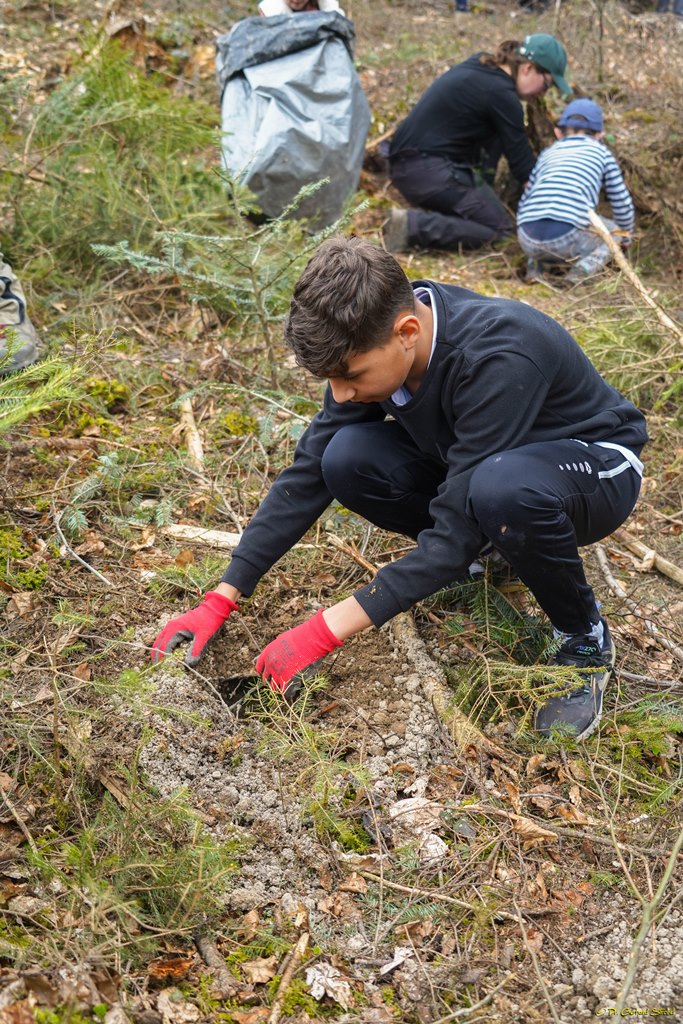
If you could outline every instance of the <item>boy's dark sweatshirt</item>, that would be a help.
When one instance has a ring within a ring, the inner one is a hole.
[[[462,576],[485,542],[466,507],[471,472],[489,455],[533,443],[564,439],[617,442],[638,454],[648,439],[644,416],[597,372],[572,336],[548,315],[516,301],[484,297],[462,288],[421,280],[412,286],[429,288],[434,296],[438,332],[431,361],[418,391],[407,404],[335,402],[328,385],[323,406],[298,443],[293,464],[281,473],[246,529],[223,579],[249,597],[262,575],[303,536],[332,500],[321,473],[321,458],[332,436],[344,425],[393,418],[401,424],[425,456],[443,462],[445,479],[429,508],[435,524],[418,535],[416,547],[400,559],[381,569],[373,581],[354,594],[376,627]]]

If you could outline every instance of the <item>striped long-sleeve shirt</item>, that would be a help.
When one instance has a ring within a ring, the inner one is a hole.
[[[572,135],[557,141],[541,153],[530,176],[528,186],[518,206],[517,223],[523,225],[536,220],[549,219],[583,227],[589,224],[588,211],[596,208],[602,188],[611,206],[613,217],[619,228],[630,233],[634,224],[634,211],[633,202],[615,158],[607,147],[592,136],[584,135]]]

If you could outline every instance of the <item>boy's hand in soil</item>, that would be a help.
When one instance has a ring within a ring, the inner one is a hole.
[[[327,626],[321,609],[308,621],[281,634],[264,649],[256,660],[256,670],[270,685],[272,689],[284,693],[288,684],[295,675],[325,655],[342,646],[343,641],[339,640]]]
[[[185,664],[191,667],[195,666],[201,658],[209,641],[214,638],[231,613],[237,609],[235,602],[225,595],[216,591],[210,591],[205,595],[204,599],[197,607],[170,621],[159,634],[153,644],[151,658],[154,663],[161,661],[166,654],[172,651],[185,640],[193,641],[185,656]]]

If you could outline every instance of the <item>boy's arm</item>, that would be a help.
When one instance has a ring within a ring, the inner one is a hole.
[[[159,661],[183,641],[191,641],[185,660],[188,665],[195,665],[201,658],[208,643],[216,636],[231,613],[237,609],[237,602],[241,596],[250,596],[259,580],[284,553],[292,548],[328,506],[332,497],[325,484],[321,470],[321,460],[328,443],[337,431],[347,424],[384,419],[385,414],[380,406],[334,402],[328,386],[323,408],[314,418],[298,443],[293,463],[277,478],[244,533],[220,584],[206,595],[197,607],[170,621],[158,635],[152,649],[152,661]]]
[[[633,230],[635,217],[633,200],[626,185],[620,168],[616,159],[608,152],[603,175],[603,185],[606,197],[610,203],[614,219],[621,230],[631,234]]]

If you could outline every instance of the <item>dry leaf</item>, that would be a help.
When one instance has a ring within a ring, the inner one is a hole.
[[[0,790],[5,793],[11,793],[16,788],[17,784],[16,780],[10,775],[4,771],[0,771]]]
[[[380,967],[378,972],[381,977],[389,973],[402,964],[408,959],[413,957],[414,953],[412,947],[396,947],[391,961]]]
[[[318,902],[318,909],[324,913],[330,914],[336,917],[341,917],[344,911],[344,906],[342,898],[337,892],[327,897],[326,897]]]
[[[539,754],[535,754],[530,757],[527,762],[525,771],[527,776],[530,776],[536,773],[544,764],[546,760],[546,755],[540,752]]]
[[[577,807],[582,807],[582,800],[580,788],[576,785],[571,785],[569,792],[569,797],[572,804]]]
[[[8,1006],[0,1010],[0,1024],[35,1024],[34,1002],[30,999],[24,999],[15,1002]]]
[[[375,853],[361,854],[352,851],[339,853],[338,857],[340,864],[347,869],[354,868],[374,872],[380,871],[383,864],[390,862],[391,858],[388,854]]]
[[[230,1019],[237,1024],[261,1024],[261,1022],[266,1021],[270,1015],[271,1011],[269,1007],[257,1007],[251,1010],[242,1011],[230,1009]]]
[[[513,815],[513,830],[519,834],[523,841],[523,849],[527,850],[552,842],[558,842],[558,837],[555,833],[543,828],[532,820],[519,815]]]
[[[174,985],[185,978],[194,964],[194,958],[186,956],[181,953],[169,953],[151,961],[148,966],[148,977],[151,983],[159,987],[167,985]]]
[[[526,944],[529,949],[535,953],[538,953],[541,949],[543,945],[544,937],[543,933],[538,929],[532,926],[527,930],[526,937]]]
[[[35,608],[38,602],[35,592],[24,592],[14,593],[7,603],[6,610],[7,618],[12,619],[18,617],[25,619],[30,619],[31,613]]]
[[[555,798],[560,794],[552,789],[554,788],[546,784],[538,784],[530,789],[528,793],[532,794],[530,803],[544,811],[549,811],[554,808],[557,801]]]
[[[250,942],[256,934],[260,923],[260,917],[257,909],[253,909],[243,916],[238,933],[240,937],[246,942]]]
[[[433,832],[423,833],[420,837],[418,853],[421,865],[425,865],[434,864],[444,859],[449,854],[449,848],[445,841]]]
[[[89,681],[92,676],[92,671],[88,663],[81,663],[72,670],[71,674],[82,681]]]
[[[252,984],[264,984],[271,980],[277,972],[277,959],[274,955],[266,958],[259,958],[243,963],[241,968],[248,982]]]
[[[320,1001],[324,996],[328,996],[340,1005],[346,1010],[352,1005],[352,993],[351,988],[339,969],[330,963],[322,962],[306,969],[306,983],[313,998]]]
[[[338,891],[362,894],[368,892],[368,884],[364,878],[356,872],[352,872],[338,887]]]
[[[576,807],[570,804],[563,804],[556,808],[556,813],[566,821],[572,824],[577,824],[584,825],[593,823],[593,820]]]
[[[167,988],[162,991],[157,998],[157,1009],[163,1019],[164,1024],[192,1024],[200,1018],[200,1010],[196,1005],[186,1000],[180,990],[176,988]]]
[[[395,802],[389,809],[389,815],[396,825],[407,832],[418,836],[423,833],[432,831],[441,824],[440,816],[444,806],[437,802],[421,797],[412,797]]]
[[[521,814],[521,804],[519,788],[511,782],[505,782],[504,786],[513,808],[517,814]]]

